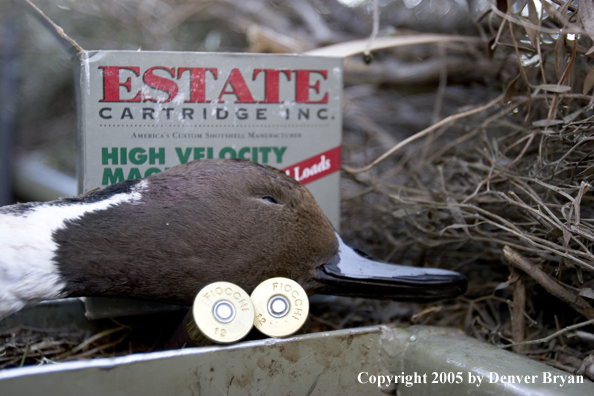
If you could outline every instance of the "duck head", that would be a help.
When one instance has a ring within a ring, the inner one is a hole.
[[[7,294],[24,302],[68,296],[96,296],[129,297],[190,305],[197,291],[208,283],[224,280],[235,283],[249,292],[265,279],[280,276],[296,280],[311,294],[315,293],[396,299],[406,301],[427,301],[454,297],[466,291],[466,279],[458,273],[439,269],[407,267],[379,262],[348,246],[335,231],[307,188],[277,169],[244,160],[201,160],[180,165],[146,179],[127,181],[82,196],[37,204],[23,204],[0,208],[0,249],[12,252],[0,261],[0,269],[10,268],[10,279],[1,275],[0,314],[8,299]],[[26,266],[35,267],[34,279],[19,279],[19,265],[23,278],[31,275]],[[9,284],[27,281],[30,297],[24,289]],[[32,286],[41,283],[48,283],[43,288]],[[13,311],[20,306],[13,301]],[[15,233],[22,232],[21,240]]]

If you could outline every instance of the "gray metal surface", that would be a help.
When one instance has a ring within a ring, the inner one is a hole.
[[[375,326],[366,328],[311,334],[283,339],[270,339],[241,343],[226,347],[207,347],[131,355],[125,357],[59,364],[0,371],[0,392],[3,396],[60,394],[65,395],[246,395],[337,395],[382,394],[389,393],[403,395],[594,395],[594,384],[585,379],[583,384],[545,384],[543,374],[579,378],[467,337],[455,330],[426,327],[412,327],[408,329],[397,329],[384,326]],[[535,383],[489,383],[490,372],[500,376],[535,376]],[[378,387],[380,376],[385,378],[403,374],[411,380],[407,387],[406,377],[397,379],[402,384]],[[459,372],[462,379],[459,384],[449,384],[447,378],[454,379]],[[481,380],[480,386],[476,386],[479,376]],[[414,373],[420,381],[414,382]]]
[[[258,394],[270,395],[339,394],[364,394],[370,387],[355,383],[357,374],[371,364],[376,366],[378,361],[378,338],[381,328],[368,328],[310,335],[283,340],[272,339],[242,343],[229,347],[208,347],[134,355],[122,358],[96,360],[88,362],[65,363],[60,365],[7,370],[0,373],[0,392],[3,396],[52,394],[69,395],[106,395],[127,394],[150,395],[235,395]]]
[[[85,307],[84,298],[68,298],[49,301],[44,301],[32,306],[27,307],[0,321],[0,331],[5,331],[11,329],[20,327],[50,330],[52,329],[73,330],[90,330],[95,328],[94,323],[89,321],[85,316]]]
[[[182,311],[189,311],[190,307],[138,300],[101,297],[85,297],[86,317],[93,320],[108,318],[115,318],[125,316],[131,316],[155,313],[160,313]]]
[[[398,394],[403,396],[430,395],[451,396],[466,395],[532,395],[536,396],[557,395],[594,395],[594,383],[583,377],[575,376],[466,336],[462,332],[450,329],[425,326],[414,326],[404,330],[385,330],[380,340],[382,347],[382,364],[385,371],[398,374],[403,371],[407,374],[427,374],[427,384],[415,384],[409,387],[398,385]],[[583,379],[583,384],[560,384],[560,377],[576,380]],[[551,380],[556,379],[557,383],[547,382],[549,376]],[[457,383],[456,376],[459,372],[461,380]]]

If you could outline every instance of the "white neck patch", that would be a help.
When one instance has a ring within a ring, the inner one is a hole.
[[[51,237],[56,230],[64,227],[66,222],[77,219],[87,213],[104,210],[113,205],[138,202],[142,196],[141,192],[148,187],[148,181],[142,180],[128,193],[116,194],[101,201],[86,203],[42,203],[32,207],[23,212],[7,213],[0,213],[0,320],[26,306],[45,299],[53,299],[63,297],[62,292],[66,284],[61,278],[54,260],[57,245]]]

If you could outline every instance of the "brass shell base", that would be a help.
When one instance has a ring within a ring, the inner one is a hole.
[[[295,333],[302,327],[306,320],[309,312],[309,302],[307,294],[301,286],[296,282],[287,278],[278,277],[266,280],[256,287],[252,293],[251,298],[254,305],[255,315],[254,326],[264,334],[273,337],[286,337]]]

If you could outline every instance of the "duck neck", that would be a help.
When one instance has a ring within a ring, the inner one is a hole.
[[[0,319],[11,314],[30,304],[46,299],[59,298],[64,285],[61,281],[53,259],[56,246],[52,238],[52,230],[61,227],[68,217],[62,208],[48,206],[41,204],[18,204],[0,209]]]
[[[121,202],[137,199],[133,193],[103,196],[99,199],[79,198],[69,198],[46,203],[36,203],[18,204],[0,208],[0,320],[28,305],[44,300],[66,297],[65,289],[66,285],[57,265],[56,254],[58,246],[54,238],[56,231],[72,226],[76,220],[87,213],[105,209]]]

